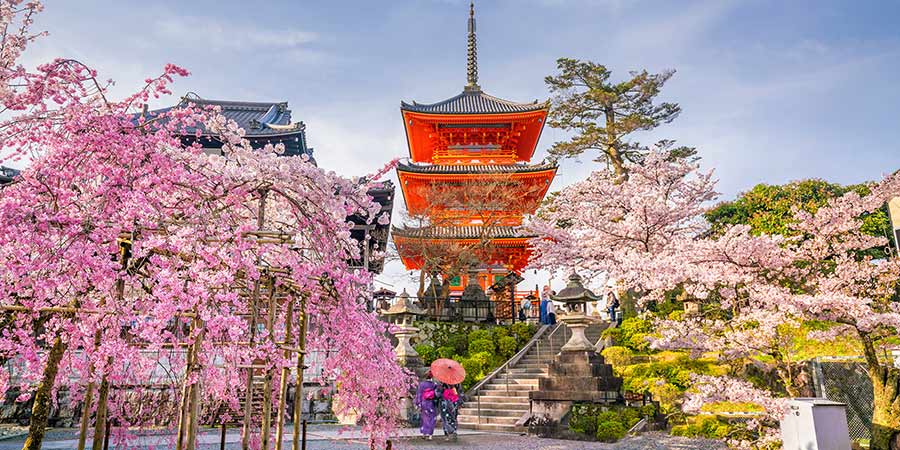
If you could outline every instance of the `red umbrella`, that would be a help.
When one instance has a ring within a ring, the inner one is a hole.
[[[434,361],[431,365],[431,370],[433,378],[444,383],[453,385],[461,383],[465,378],[466,372],[459,362],[451,359],[442,358]]]

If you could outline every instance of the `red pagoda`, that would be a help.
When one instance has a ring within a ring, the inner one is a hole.
[[[530,164],[548,113],[549,102],[516,103],[486,94],[478,84],[477,54],[474,9],[472,4],[468,24],[468,49],[467,84],[460,94],[440,102],[429,104],[401,102],[401,111],[407,138],[410,157],[398,166],[397,171],[407,210],[411,216],[428,215],[435,219],[419,228],[395,228],[392,235],[406,269],[421,270],[424,264],[422,249],[429,243],[442,243],[460,246],[470,245],[491,248],[481,256],[481,263],[477,268],[478,282],[484,289],[511,272],[519,273],[527,264],[530,254],[527,240],[532,236],[522,235],[520,228],[524,215],[533,214],[546,194],[557,170],[556,164]],[[516,196],[514,201],[497,201],[498,208],[489,212],[491,224],[487,225],[483,217],[485,211],[474,212],[474,208],[467,208],[465,200],[472,187],[489,183],[502,183],[505,187],[487,195]],[[463,200],[461,204],[438,204],[427,194],[436,190],[457,195]],[[460,292],[468,283],[468,276],[463,274],[452,279],[450,283],[451,291]]]

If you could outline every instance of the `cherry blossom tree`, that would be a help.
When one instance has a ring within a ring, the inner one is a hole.
[[[281,148],[252,149],[239,128],[212,110],[201,110],[188,104],[151,119],[136,113],[151,98],[169,94],[169,83],[188,72],[171,64],[135,94],[114,102],[94,71],[77,61],[59,59],[30,71],[16,61],[37,36],[29,31],[33,15],[41,10],[40,3],[5,0],[0,5],[3,44],[0,58],[0,104],[5,112],[0,123],[0,138],[12,159],[27,160],[29,165],[15,181],[0,192],[0,303],[9,325],[0,330],[0,356],[10,369],[0,380],[0,395],[15,382],[23,400],[34,396],[32,420],[25,448],[40,448],[51,402],[60,388],[67,388],[72,402],[85,402],[83,416],[96,415],[95,436],[102,436],[108,414],[122,431],[157,419],[156,411],[140,415],[128,402],[129,390],[115,388],[156,383],[166,385],[185,403],[189,393],[201,403],[225,404],[234,412],[245,393],[247,368],[261,365],[271,373],[297,365],[283,347],[296,339],[301,314],[290,315],[292,306],[302,301],[313,324],[306,350],[329,349],[325,369],[345,393],[344,404],[360,413],[373,442],[383,441],[398,422],[394,407],[410,386],[409,374],[396,364],[382,324],[364,308],[371,287],[371,274],[349,268],[348,261],[358,258],[359,246],[350,238],[351,214],[378,220],[379,205],[366,195],[368,184],[323,171],[304,158],[279,156]],[[178,137],[202,124],[224,142],[224,156],[204,154],[197,145],[185,149]],[[254,440],[265,441],[270,430],[265,428]],[[186,413],[167,423],[188,421]],[[377,180],[389,166],[365,180]]]
[[[604,272],[643,294],[643,301],[659,300],[674,290],[703,303],[703,316],[657,320],[655,347],[687,349],[697,353],[712,352],[725,359],[736,360],[763,355],[773,357],[776,373],[790,396],[795,395],[802,376],[789,350],[800,325],[811,320],[832,324],[826,332],[815,332],[814,339],[829,339],[838,334],[855,336],[861,345],[875,391],[872,448],[887,448],[899,429],[898,370],[879,355],[878,347],[897,335],[900,318],[897,297],[900,268],[897,259],[873,260],[874,250],[889,244],[885,237],[867,235],[862,224],[867,216],[879,210],[889,198],[900,195],[900,184],[897,174],[870,186],[865,196],[855,189],[812,213],[797,209],[790,238],[767,235],[753,236],[748,225],[729,226],[716,235],[708,233],[701,216],[709,201],[715,198],[710,174],[698,174],[694,166],[659,153],[650,154],[643,165],[631,165],[627,181],[600,171],[564,190],[547,205],[530,227],[541,236],[532,242],[537,251],[533,266],[554,269],[566,268],[597,274]],[[698,385],[686,407],[691,410],[706,396],[706,401],[741,401],[769,398],[773,395],[740,380],[705,378]],[[783,402],[760,402],[773,425],[783,414]]]

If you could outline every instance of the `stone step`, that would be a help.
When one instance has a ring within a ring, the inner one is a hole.
[[[521,427],[495,424],[488,424],[484,423],[480,424],[474,423],[460,423],[459,426],[462,429],[484,431],[511,432],[520,433],[528,431],[525,427]]]
[[[498,386],[504,389],[507,385],[512,386],[538,386],[538,381],[541,375],[535,373],[534,376],[530,378],[515,376],[508,379],[504,376],[495,377],[489,385],[490,386]]]
[[[485,409],[483,405],[479,412],[478,407],[474,408],[465,407],[459,410],[459,416],[468,416],[477,417],[480,411],[481,417],[511,417],[520,418],[528,409],[517,410],[501,409]]]
[[[531,408],[529,402],[507,403],[489,402],[482,400],[480,404],[481,411],[490,410],[516,411],[520,412],[527,411]],[[469,414],[477,413],[479,406],[477,399],[471,399],[465,403],[464,407],[460,409],[461,413],[464,409]]]
[[[460,414],[458,417],[458,423],[463,424],[480,424],[493,424],[500,425],[515,426],[516,422],[521,418],[521,414],[515,417],[506,417],[484,416],[479,417],[476,415],[464,415]]]
[[[508,377],[510,381],[517,380],[521,380],[536,379],[547,375],[543,372],[526,372],[520,373],[510,372],[509,374],[505,373],[501,373],[495,376],[493,380],[506,380]]]
[[[548,369],[546,366],[542,367],[521,367],[517,366],[509,369],[509,374],[548,374]]]
[[[528,392],[533,390],[533,386],[527,385],[509,383],[509,386],[496,384],[490,384],[482,388],[482,392],[486,395],[508,395],[528,397]],[[507,388],[509,392],[507,393]]]
[[[522,396],[491,395],[479,395],[474,398],[467,400],[466,404],[474,404],[478,401],[479,397],[482,405],[489,404],[496,405],[496,404],[519,405],[529,405],[529,398],[526,391],[526,395]]]

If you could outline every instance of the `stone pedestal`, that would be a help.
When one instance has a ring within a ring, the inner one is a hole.
[[[419,329],[410,325],[402,324],[394,327],[392,332],[398,340],[398,345],[393,349],[397,360],[401,365],[414,371],[418,369],[422,364],[420,356],[411,344],[411,338],[418,334]]]
[[[550,363],[548,376],[539,378],[538,390],[530,392],[530,398],[532,402],[532,413],[536,416],[546,416],[558,423],[568,412],[574,403],[612,404],[619,402],[622,379],[613,375],[612,366],[604,363],[603,358],[594,351],[594,347],[588,342],[587,349],[563,351]],[[577,340],[572,347],[584,345]],[[582,328],[581,339],[587,342],[584,338]]]
[[[595,344],[590,342],[585,335],[585,329],[597,320],[581,313],[569,313],[562,316],[558,319],[562,322],[572,331],[572,335],[568,342],[561,348],[561,352],[570,352],[591,351],[595,351]]]

